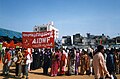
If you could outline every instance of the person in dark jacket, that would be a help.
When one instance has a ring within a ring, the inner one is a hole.
[[[43,51],[41,49],[39,53],[40,53],[39,56],[40,54],[39,59],[39,67],[41,68],[43,65]]]
[[[43,73],[44,75],[48,75],[48,68],[50,67],[51,61],[51,53],[52,52],[48,51],[48,49],[45,49],[45,52],[43,56],[44,56],[43,61],[44,62],[43,65]]]
[[[34,49],[33,56],[33,60],[31,68],[34,70],[39,68],[40,56],[39,50],[38,49]]]
[[[114,63],[115,59],[114,61],[113,49],[110,51],[109,52],[106,59],[106,65],[108,70],[110,74],[113,74],[115,70],[115,61]]]

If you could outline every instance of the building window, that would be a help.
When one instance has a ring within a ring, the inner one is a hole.
[[[44,31],[47,31],[47,28],[45,26]]]
[[[40,28],[41,31],[43,31],[43,28]]]
[[[37,31],[37,28],[35,28],[35,31]]]

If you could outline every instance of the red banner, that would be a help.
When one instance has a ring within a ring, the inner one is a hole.
[[[22,36],[23,48],[54,48],[54,31],[48,31],[44,32],[22,32]]]

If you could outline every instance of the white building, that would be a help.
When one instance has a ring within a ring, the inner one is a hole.
[[[33,32],[39,32],[50,31],[54,30],[55,32],[55,39],[57,39],[59,35],[59,30],[58,29],[54,27],[54,23],[53,22],[49,22],[51,23],[40,25],[35,25],[33,29]]]

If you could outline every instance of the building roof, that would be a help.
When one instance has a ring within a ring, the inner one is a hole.
[[[22,38],[22,33],[14,31],[9,30],[1,28],[0,29],[0,36],[8,36],[10,38],[16,37],[17,38]]]

